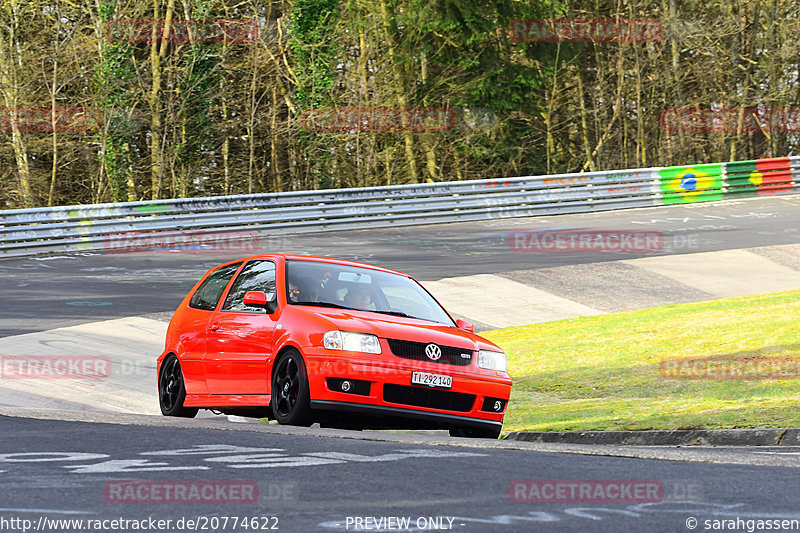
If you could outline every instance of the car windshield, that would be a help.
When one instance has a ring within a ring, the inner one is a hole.
[[[351,309],[425,320],[454,326],[452,319],[438,303],[415,281],[405,276],[371,269],[316,261],[298,261],[286,262],[286,278],[287,300],[290,304]]]

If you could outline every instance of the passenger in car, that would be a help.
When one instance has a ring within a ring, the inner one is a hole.
[[[370,291],[365,287],[355,287],[349,289],[344,299],[344,303],[349,307],[360,309],[370,309],[371,299]]]

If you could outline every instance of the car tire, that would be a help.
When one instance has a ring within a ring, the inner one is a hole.
[[[302,355],[297,350],[289,349],[275,363],[272,377],[271,402],[274,419],[284,425],[302,426],[309,427],[313,422],[310,404],[310,394],[306,367]]]
[[[188,408],[183,405],[186,395],[186,391],[183,376],[178,358],[174,355],[169,355],[162,363],[158,382],[159,402],[162,414],[168,416],[191,418],[195,417],[198,412],[199,408]]]
[[[494,429],[481,429],[469,427],[461,427],[457,428],[451,428],[449,431],[451,437],[477,438],[496,439],[500,436],[501,430],[500,428]]]

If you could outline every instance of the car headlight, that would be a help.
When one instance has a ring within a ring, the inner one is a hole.
[[[374,335],[340,331],[336,330],[325,333],[323,339],[324,348],[331,350],[338,350],[378,354],[382,353],[378,337]]]
[[[485,350],[480,350],[478,356],[478,366],[485,369],[506,372],[507,370],[507,359],[505,353]]]

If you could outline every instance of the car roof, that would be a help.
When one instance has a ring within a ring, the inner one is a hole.
[[[402,272],[370,264],[363,263],[341,259],[315,256],[291,254],[262,254],[243,258],[233,261],[225,262],[228,263],[238,261],[247,261],[255,259],[267,259],[282,258],[288,261],[296,260],[299,261],[306,261],[321,262],[347,266],[359,267],[410,277],[409,275]]]

